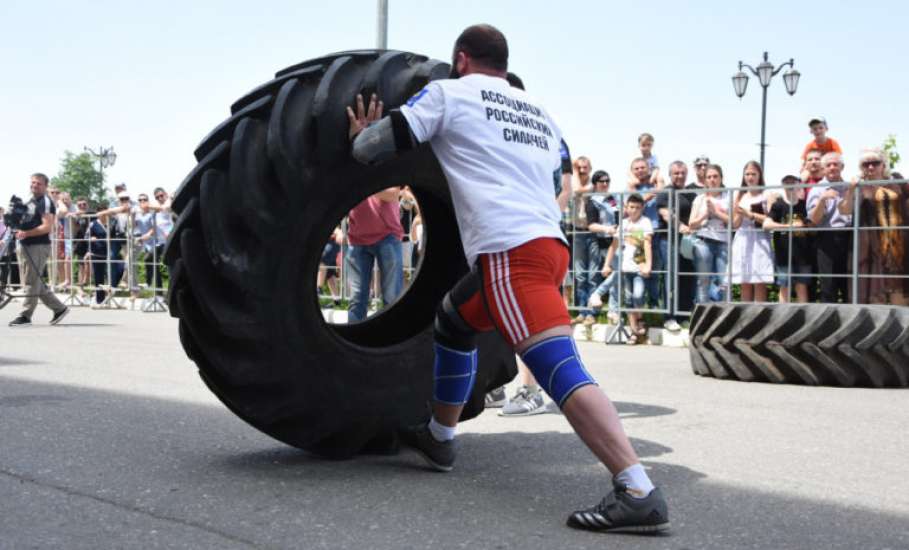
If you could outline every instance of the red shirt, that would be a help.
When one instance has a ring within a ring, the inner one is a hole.
[[[348,240],[351,245],[358,246],[368,246],[376,243],[390,235],[395,235],[396,239],[401,240],[403,235],[403,230],[400,220],[400,206],[398,201],[386,202],[375,196],[371,196],[352,209],[349,214]]]

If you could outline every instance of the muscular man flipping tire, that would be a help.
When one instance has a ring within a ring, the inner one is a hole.
[[[624,432],[615,407],[584,368],[571,335],[570,318],[559,291],[568,266],[569,252],[559,225],[560,213],[552,197],[551,176],[560,163],[558,127],[535,99],[506,82],[508,46],[501,32],[487,24],[468,27],[454,44],[451,79],[432,82],[401,107],[382,119],[381,103],[373,96],[367,110],[359,97],[356,112],[348,107],[353,156],[362,163],[381,162],[420,143],[429,142],[449,183],[464,250],[472,270],[442,299],[434,325],[434,391],[431,421],[401,433],[401,441],[421,454],[430,466],[440,471],[452,471],[455,458],[455,426],[474,383],[477,361],[476,332],[496,329],[507,339],[586,444],[613,475],[613,491],[594,507],[572,513],[566,521],[570,527],[599,531],[657,532],[669,528],[667,506],[659,489],[653,486]]]

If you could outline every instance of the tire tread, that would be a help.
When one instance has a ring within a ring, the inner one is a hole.
[[[691,366],[695,374],[725,379],[811,385],[856,386],[880,388],[909,386],[909,307],[840,304],[710,304],[697,306],[692,316],[690,343]]]

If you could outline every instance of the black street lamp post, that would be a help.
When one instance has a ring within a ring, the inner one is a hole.
[[[84,151],[94,157],[99,162],[99,174],[101,186],[103,186],[104,181],[103,176],[103,169],[114,165],[117,159],[117,155],[114,151],[113,147],[104,148],[103,146],[99,147],[97,151],[85,146]]]
[[[794,69],[794,60],[792,59],[775,68],[768,60],[768,53],[764,52],[762,62],[756,68],[739,61],[739,72],[734,75],[732,79],[736,95],[741,99],[745,94],[749,78],[743,69],[748,68],[751,73],[758,78],[763,90],[762,107],[761,136],[760,149],[761,147],[760,162],[763,170],[766,170],[765,161],[765,149],[767,97],[767,90],[773,77],[788,65],[791,69],[782,75],[788,95],[795,95],[801,73]]]

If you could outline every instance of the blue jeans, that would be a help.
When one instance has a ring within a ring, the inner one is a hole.
[[[618,267],[617,256],[614,256],[613,263],[613,272],[600,283],[591,294],[598,294],[601,298],[608,293],[608,312],[614,312],[618,311],[617,289],[618,283],[618,276],[617,269]]]
[[[403,261],[401,241],[393,235],[389,235],[383,239],[372,245],[353,245],[349,246],[347,258],[347,265],[351,290],[351,296],[347,318],[351,322],[365,319],[369,301],[373,262],[378,262],[381,281],[383,302],[386,306],[392,303],[401,293],[403,289]]]
[[[110,286],[115,289],[119,284],[125,271],[124,260],[121,256],[121,251],[124,247],[125,243],[123,239],[111,237],[110,242],[110,253],[109,257],[111,262],[111,277]]]
[[[573,264],[575,287],[574,286],[575,305],[579,307],[581,315],[591,315],[592,311],[587,306],[589,298],[600,279],[600,249],[595,233],[575,233],[573,241]]]
[[[720,301],[724,300],[725,281],[728,258],[728,246],[726,242],[697,238],[694,242],[694,252],[695,270],[702,275],[697,275],[697,282],[696,303],[706,303],[710,301]]]
[[[623,292],[626,305],[634,309],[640,309],[644,307],[645,279],[638,273],[626,273],[623,273]]]
[[[652,242],[652,265],[650,277],[645,279],[645,286],[647,295],[646,299],[652,307],[660,307],[664,301],[665,291],[664,283],[665,275],[653,273],[655,272],[665,270],[668,246],[668,241],[665,234],[654,234]]]

